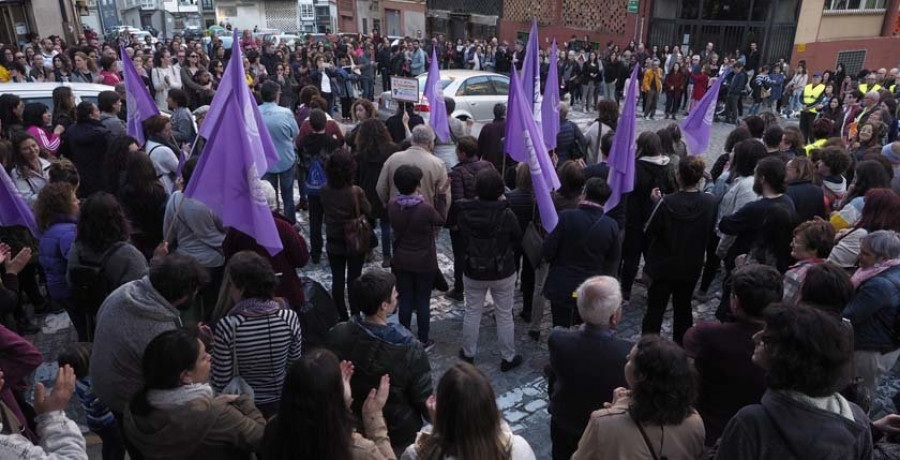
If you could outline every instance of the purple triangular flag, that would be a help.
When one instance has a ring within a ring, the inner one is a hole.
[[[556,149],[557,143],[556,139],[560,129],[559,110],[560,101],[557,64],[558,56],[556,40],[554,39],[552,46],[551,55],[543,99],[541,105],[541,126],[544,138],[544,142],[548,150]]]
[[[213,119],[206,118],[203,125],[209,135],[198,164],[185,192],[186,196],[203,202],[220,217],[225,226],[232,227],[252,237],[272,255],[279,253],[283,248],[273,217],[258,179],[277,159],[277,153],[264,125],[260,128],[261,117],[255,102],[244,79],[244,71],[238,45],[239,41],[235,35],[232,52],[232,59],[221,82],[228,81],[227,90],[223,92],[221,85],[211,104],[210,113],[215,109],[218,115]]]
[[[638,71],[639,65],[635,64],[631,74],[619,123],[614,135],[613,141],[608,159],[609,170],[608,181],[612,193],[604,205],[604,211],[608,212],[620,203],[623,195],[632,191],[634,187],[636,138],[636,120],[635,115],[638,87]]]
[[[522,69],[521,82],[524,98],[526,99],[529,110],[534,116],[537,123],[541,123],[541,111],[540,72],[540,52],[537,22],[535,17],[533,21],[527,43],[525,58]]]
[[[681,124],[681,130],[689,155],[700,155],[705,154],[709,144],[711,133],[711,129],[714,118],[719,91],[722,83],[730,72],[728,69],[725,74],[718,78],[712,87],[708,89],[704,96],[691,111]]]
[[[553,203],[545,176],[545,168],[539,160],[542,156],[549,160],[549,156],[543,143],[541,130],[534,121],[527,98],[522,95],[523,91],[515,72],[511,72],[509,107],[507,125],[510,129],[511,140],[515,140],[516,153],[510,152],[511,156],[521,162],[527,162],[531,173],[535,198],[540,215],[542,225],[547,232],[552,232],[558,222],[558,216]],[[556,178],[555,172],[551,167],[549,172]]]
[[[126,52],[124,45],[120,45],[120,54],[123,65],[123,69],[126,92],[126,101],[127,119],[126,126],[127,134],[138,140],[139,145],[143,146],[146,140],[143,129],[143,121],[160,113],[156,104],[137,72],[132,60]]]
[[[450,132],[449,121],[447,116],[443,90],[440,80],[439,62],[436,55],[436,51],[433,50],[423,94],[429,101],[430,109],[429,124],[433,129],[437,138],[442,142],[447,142],[450,138]]]
[[[32,210],[28,205],[4,168],[0,167],[0,179],[3,185],[0,189],[0,226],[6,227],[15,226],[23,226],[27,228],[35,238],[39,238],[40,234]]]

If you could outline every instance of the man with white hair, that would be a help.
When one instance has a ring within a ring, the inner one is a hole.
[[[399,193],[393,182],[394,172],[402,165],[415,166],[422,170],[421,191],[425,201],[433,206],[435,196],[439,193],[444,193],[448,203],[450,202],[447,169],[443,161],[433,154],[435,141],[435,135],[433,129],[427,125],[419,125],[412,129],[411,148],[393,154],[385,162],[378,179],[376,189],[379,197],[385,205]]]
[[[633,343],[616,337],[614,331],[621,318],[622,296],[619,281],[609,276],[597,276],[586,279],[576,290],[577,307],[584,324],[576,329],[556,329],[551,332],[548,342],[550,362],[545,369],[549,384],[551,423],[551,434],[553,459],[569,459],[577,449],[578,443],[590,417],[591,412],[602,408],[604,403],[612,401],[613,389],[626,386],[623,370]]]

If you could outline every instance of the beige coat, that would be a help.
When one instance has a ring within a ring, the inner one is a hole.
[[[445,185],[448,180],[448,174],[444,162],[428,151],[421,147],[415,145],[406,150],[395,153],[386,160],[379,176],[376,188],[379,197],[385,205],[393,198],[397,196],[398,192],[393,182],[393,175],[400,166],[405,165],[417,166],[423,171],[423,177],[421,183],[422,194],[426,202],[434,206],[434,197]],[[446,193],[446,203],[450,203],[449,188]]]
[[[572,460],[589,459],[611,459],[652,460],[653,458],[635,422],[628,413],[630,397],[623,397],[612,407],[593,412]],[[666,457],[671,460],[699,459],[704,451],[705,430],[701,417],[695,410],[692,414],[679,425],[675,426],[669,425],[662,427],[644,423],[643,427],[658,457]],[[660,439],[664,448],[660,452]]]
[[[358,433],[354,432],[353,436],[352,455],[353,460],[395,460],[396,456],[391,446],[387,428],[382,413],[378,412],[378,414],[370,415],[363,414],[363,424],[368,438],[364,437]]]

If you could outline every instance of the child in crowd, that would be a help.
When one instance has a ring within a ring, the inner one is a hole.
[[[60,367],[67,365],[72,367],[76,376],[75,392],[84,410],[88,428],[102,439],[102,452],[103,460],[125,460],[125,449],[115,416],[111,411],[93,392],[91,386],[91,379],[89,374],[91,350],[91,343],[85,342],[76,342],[68,345],[59,353],[58,362]]]

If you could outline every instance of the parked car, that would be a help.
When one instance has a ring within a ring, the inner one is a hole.
[[[278,34],[274,35],[267,36],[265,40],[272,43],[277,47],[285,43],[292,52],[295,48],[297,43],[301,42],[301,37],[297,35],[291,34]]]
[[[442,70],[441,75],[441,85],[443,89],[444,96],[451,98],[455,101],[456,107],[451,116],[461,119],[472,119],[478,122],[490,122],[493,118],[493,108],[496,103],[507,103],[509,88],[509,77],[491,72],[467,70]],[[379,113],[382,118],[386,118],[396,113],[396,103],[392,100],[391,91],[386,91],[381,94],[378,101]],[[415,104],[415,108],[426,120],[430,109],[430,105],[427,99],[422,95],[427,77],[427,73],[418,76],[420,97],[419,102]]]
[[[52,98],[52,93],[55,88],[59,86],[67,86],[71,87],[76,100],[76,104],[84,101],[88,101],[97,104],[99,92],[111,90],[110,86],[100,84],[82,83],[67,83],[43,82],[41,83],[12,83],[3,85],[3,93],[10,93],[19,96],[25,104],[35,102],[42,103],[52,109],[53,105]]]

